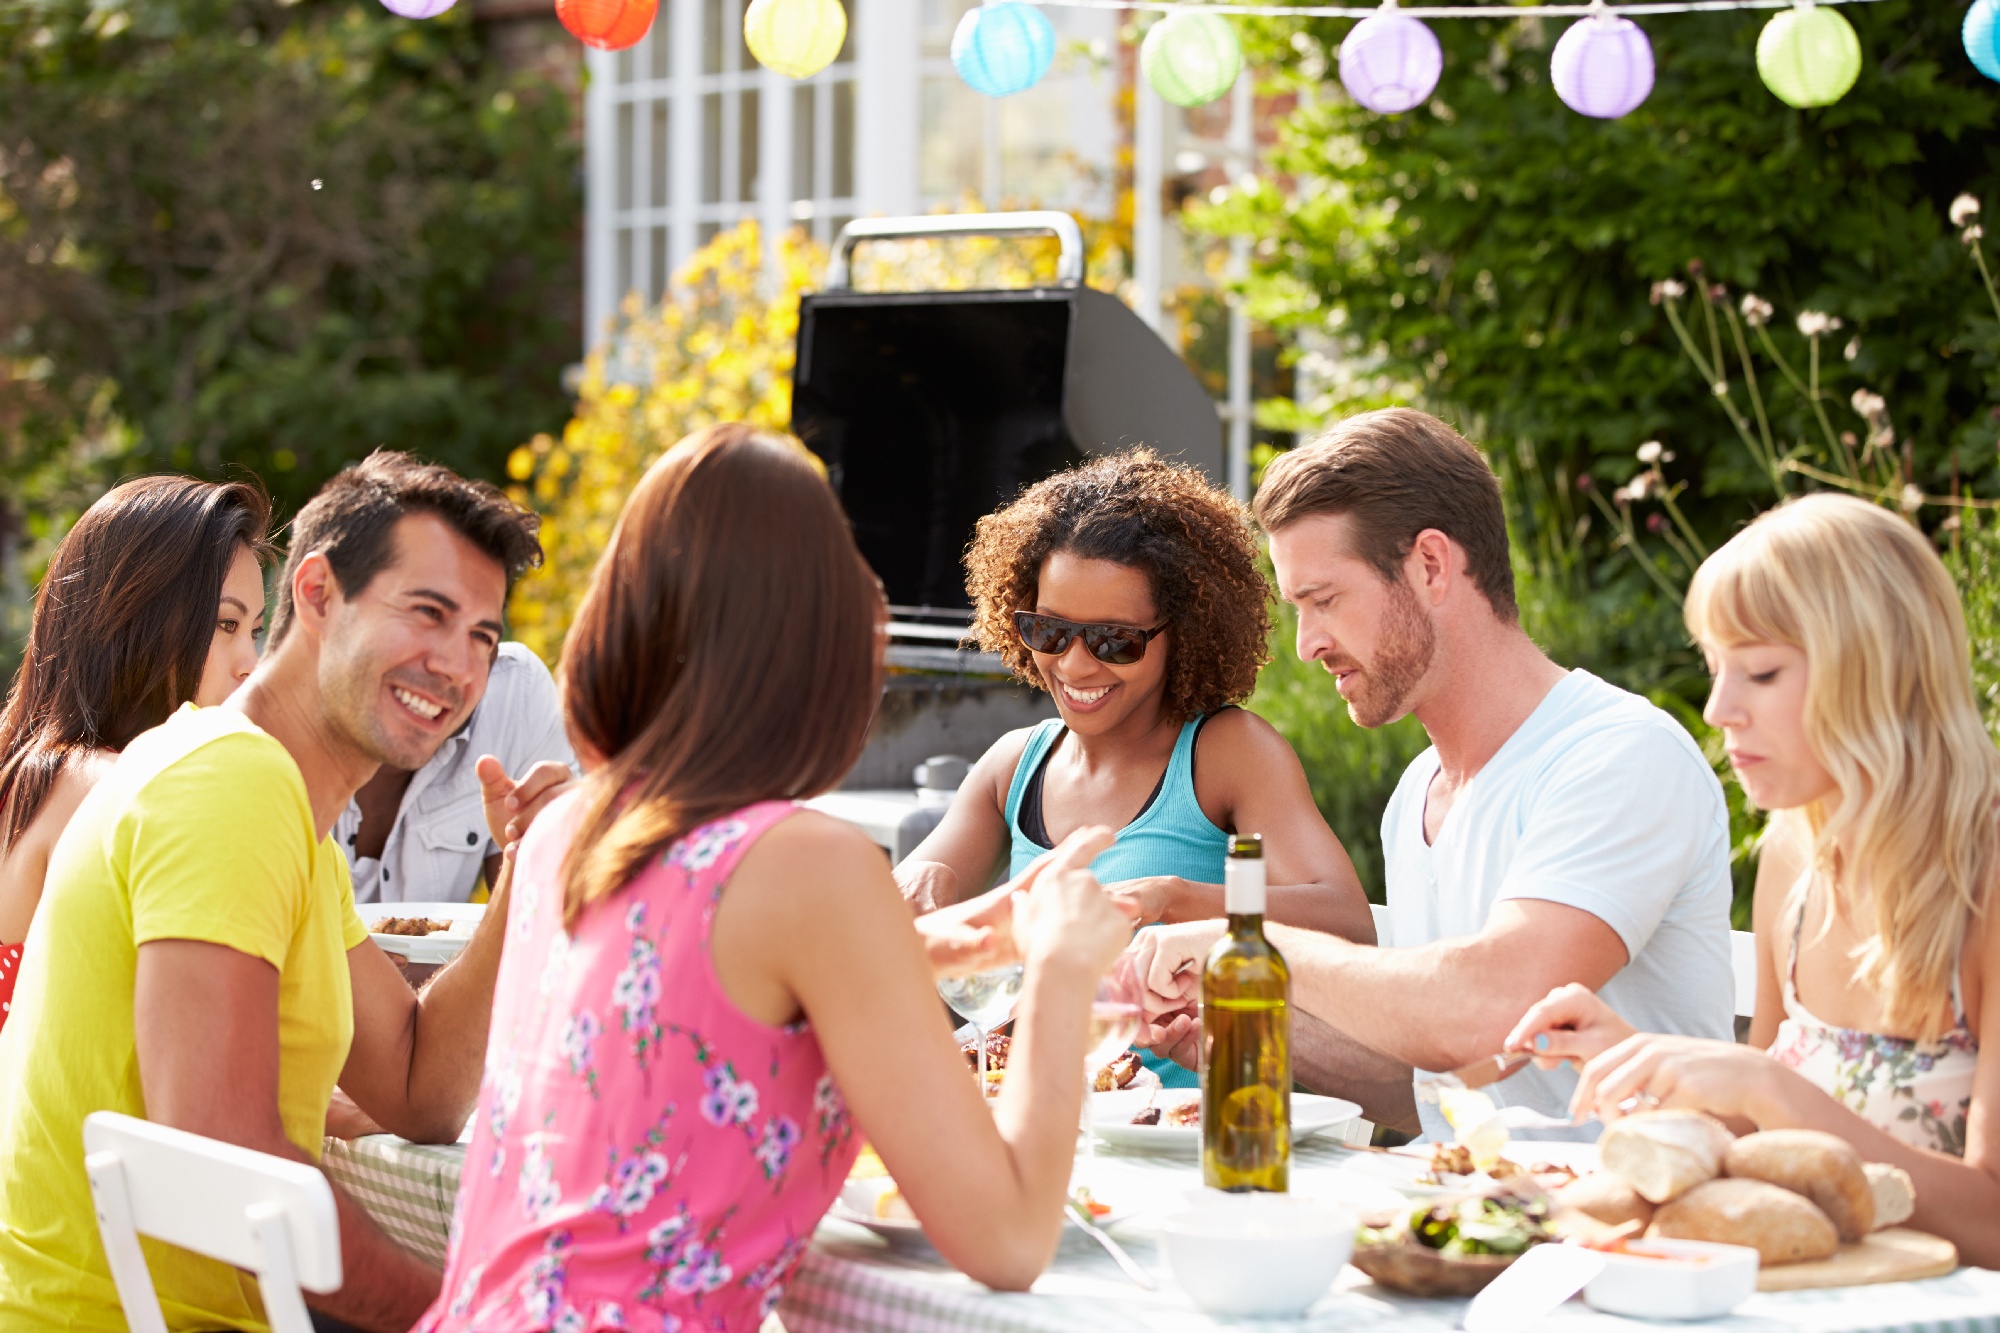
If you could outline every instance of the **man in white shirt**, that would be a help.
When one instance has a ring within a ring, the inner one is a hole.
[[[356,903],[466,902],[480,884],[493,885],[500,854],[488,831],[475,764],[483,754],[497,757],[507,773],[538,789],[552,780],[548,771],[529,776],[538,763],[574,768],[574,759],[564,731],[559,698],[549,670],[530,650],[515,642],[500,644],[483,697],[466,724],[445,741],[423,768],[413,771],[384,766],[357,791],[334,825],[333,836],[348,858]]]
[[[1389,928],[1381,948],[1269,924],[1266,931],[1292,968],[1294,1008],[1304,1014],[1294,1066],[1311,1086],[1379,1088],[1394,1065],[1444,1072],[1498,1053],[1519,1015],[1559,984],[1585,984],[1642,1029],[1724,1039],[1733,1035],[1728,820],[1720,783],[1684,729],[1647,700],[1551,662],[1519,627],[1499,483],[1478,451],[1440,420],[1405,408],[1355,416],[1272,464],[1256,500],[1284,600],[1299,608],[1298,654],[1327,668],[1357,724],[1376,728],[1414,712],[1434,743],[1406,771],[1382,818]],[[1189,1064],[1196,1056],[1199,963],[1222,928],[1217,922],[1149,930],[1140,942],[1154,1045]],[[1575,1073],[1529,1069],[1489,1089],[1496,1102],[1566,1116]],[[1451,1137],[1433,1105],[1417,1108],[1431,1137]],[[1392,1105],[1374,1119],[1403,1120]]]

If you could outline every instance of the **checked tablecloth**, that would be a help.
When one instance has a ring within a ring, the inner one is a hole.
[[[995,1333],[1181,1333],[1232,1327],[1196,1312],[1162,1277],[1158,1293],[1138,1290],[1086,1236],[1068,1231],[1056,1261],[1028,1294],[993,1293],[952,1270],[920,1241],[892,1246],[870,1232],[831,1219],[823,1223],[779,1310],[786,1333],[858,1330]],[[1730,1317],[1689,1327],[1710,1333],[2000,1333],[2000,1272],[1964,1268],[1952,1276],[1911,1283],[1757,1296]],[[441,1266],[464,1150],[457,1146],[418,1146],[386,1135],[325,1145],[324,1169],[393,1238],[424,1259]],[[1100,1151],[1089,1171],[1096,1196],[1135,1214],[1113,1232],[1140,1264],[1157,1273],[1160,1261],[1149,1219],[1200,1182],[1191,1159]],[[1352,1268],[1303,1321],[1236,1326],[1269,1330],[1446,1333],[1457,1328],[1466,1302],[1420,1300],[1385,1294]],[[1355,1181],[1341,1168],[1353,1155],[1321,1141],[1297,1145],[1294,1192],[1354,1200]],[[1605,1316],[1572,1301],[1542,1325],[1558,1332],[1659,1330],[1666,1326]]]

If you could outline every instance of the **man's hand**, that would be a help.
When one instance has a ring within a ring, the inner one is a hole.
[[[485,818],[495,845],[504,849],[521,838],[537,815],[574,783],[574,777],[567,766],[558,761],[545,760],[534,764],[519,780],[511,779],[497,756],[485,755],[476,762],[475,771],[480,782]]]
[[[1590,989],[1574,982],[1555,988],[1524,1015],[1507,1038],[1504,1050],[1534,1053],[1539,1068],[1551,1069],[1570,1062],[1578,1067],[1634,1035],[1636,1030]]]
[[[1199,999],[1202,967],[1210,950],[1226,931],[1226,924],[1217,920],[1156,927],[1143,931],[1130,946],[1134,955],[1135,973],[1142,983],[1144,1013],[1150,1023],[1165,1015],[1190,1011]]]

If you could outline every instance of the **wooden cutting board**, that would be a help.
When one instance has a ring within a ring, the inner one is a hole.
[[[1890,1228],[1874,1233],[1857,1244],[1843,1244],[1835,1255],[1823,1260],[1760,1268],[1757,1289],[1765,1292],[1856,1286],[1950,1275],[1959,1266],[1955,1246],[1941,1238],[1904,1228]]]

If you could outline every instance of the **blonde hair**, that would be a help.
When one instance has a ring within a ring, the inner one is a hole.
[[[1996,800],[2000,800],[2000,755],[1981,723],[1970,673],[1968,641],[1956,588],[1931,544],[1912,524],[1886,510],[1851,497],[1821,494],[1794,500],[1762,515],[1702,564],[1689,591],[1684,612],[1690,632],[1707,647],[1767,641],[1799,648],[1808,659],[1803,728],[1816,756],[1838,786],[1838,796],[1778,817],[1801,821],[1815,868],[1851,906],[1873,908],[1873,936],[1856,953],[1856,978],[1882,998],[1886,1020],[1897,1031],[1934,1039],[1950,1026],[1954,976],[1969,919],[1982,911],[1997,866]]]

